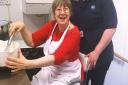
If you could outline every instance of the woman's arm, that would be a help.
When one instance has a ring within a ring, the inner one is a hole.
[[[28,45],[32,47],[34,46],[33,42],[32,41],[32,34],[28,29],[24,23],[19,21],[20,22],[15,22],[10,24],[9,33],[10,35],[14,33],[15,35],[15,36],[20,32],[22,37],[26,43]]]
[[[31,66],[30,67],[33,68],[37,68],[49,66],[54,64],[55,60],[55,59],[54,55],[47,55],[49,56],[45,56],[37,59],[32,60],[28,60],[31,62]],[[29,69],[29,66],[28,68],[25,69]]]
[[[25,25],[20,32],[21,34],[23,39],[28,46],[34,47],[34,44],[32,38],[32,34]]]
[[[18,58],[10,57],[8,57],[6,63],[6,67],[11,68],[12,69],[12,73],[13,72],[20,70],[27,69],[38,68],[47,66],[52,65],[54,64],[55,60],[54,55],[50,55],[42,57],[37,59],[29,60],[24,57],[21,51],[19,51],[19,55]]]

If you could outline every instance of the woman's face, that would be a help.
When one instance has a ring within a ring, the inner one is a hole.
[[[71,16],[70,9],[66,6],[60,5],[62,6],[58,6],[55,10],[54,16],[56,21],[57,21],[58,24],[63,25],[68,23],[69,22],[70,14]]]

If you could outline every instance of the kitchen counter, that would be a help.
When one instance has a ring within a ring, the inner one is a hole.
[[[30,81],[29,81],[28,77],[25,72],[26,71],[19,71],[14,73],[13,74],[12,72],[10,76],[5,77],[5,75],[0,75],[0,85],[31,85]]]

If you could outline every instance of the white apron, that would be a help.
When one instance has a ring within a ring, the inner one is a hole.
[[[68,85],[70,82],[71,81],[74,79],[79,79],[80,81],[81,75],[81,63],[79,59],[76,60],[72,62],[66,61],[63,63],[59,65],[55,65],[44,67],[42,67],[40,71],[34,76],[33,75],[32,85]],[[54,53],[55,51],[60,45],[62,43],[65,36],[68,30],[69,26],[67,27],[59,41],[52,41],[52,35],[57,25],[57,22],[54,27],[51,35],[47,41],[46,42],[44,46],[44,53],[46,56]]]

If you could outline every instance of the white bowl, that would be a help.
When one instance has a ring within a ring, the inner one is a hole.
[[[2,40],[0,40],[0,67],[3,67],[7,64],[5,64],[6,59],[9,56],[9,57],[18,57],[18,49],[19,49],[19,44],[16,42],[15,41],[12,41],[11,45],[9,46],[8,50],[6,49],[6,46],[7,46],[7,41],[2,41]],[[5,49],[6,49],[6,50]]]

